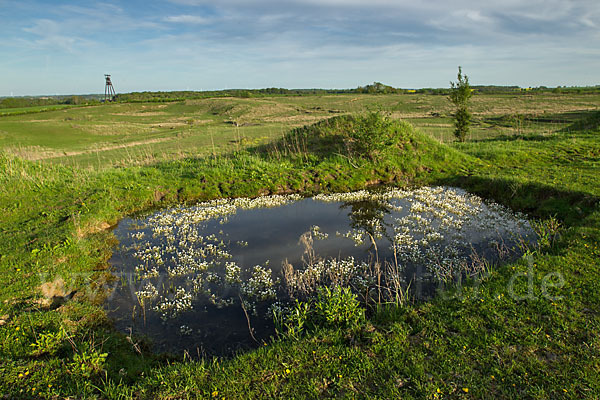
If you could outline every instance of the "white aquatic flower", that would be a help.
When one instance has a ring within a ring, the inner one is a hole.
[[[275,298],[276,294],[275,287],[274,289],[275,284],[272,278],[272,272],[270,269],[257,265],[253,267],[251,277],[246,282],[242,282],[241,286],[241,290],[244,295],[249,298],[253,298],[259,301],[262,301]]]
[[[158,277],[160,273],[157,267],[153,266],[154,267],[143,266],[139,266],[137,267],[136,268],[136,272],[140,280],[145,280]]]
[[[519,219],[513,218],[511,213],[503,207],[493,204],[486,206],[480,198],[469,194],[462,190],[449,188],[429,188],[425,187],[416,190],[404,197],[412,202],[408,215],[395,219],[394,232],[394,241],[392,245],[401,260],[424,263],[428,265],[436,265],[434,261],[439,260],[445,260],[442,269],[455,268],[467,261],[470,251],[464,244],[467,239],[467,232],[478,232],[479,241],[483,243],[487,240],[498,235],[505,236],[521,231],[523,227]]]
[[[140,240],[144,238],[145,236],[145,232],[143,231],[139,231],[141,232],[138,232],[130,234],[130,236],[134,239]]]
[[[289,292],[292,294],[297,292],[307,294],[314,293],[319,287],[335,285],[344,286],[350,285],[356,289],[363,290],[373,283],[375,279],[369,274],[370,268],[369,263],[363,262],[357,263],[352,256],[344,259],[329,258],[327,259],[321,259],[307,266],[301,270],[295,270],[291,276],[286,276],[286,284]]]
[[[141,290],[135,292],[136,296],[141,300],[150,299],[154,299],[159,296],[157,295],[159,294],[157,289],[156,288],[151,282],[147,282],[143,287]]]
[[[310,229],[310,231],[313,237],[318,240],[323,240],[327,239],[329,235],[326,233],[321,231],[321,228],[317,225],[313,225]]]
[[[182,313],[193,309],[192,302],[193,298],[191,294],[186,291],[185,288],[179,287],[176,290],[173,296],[169,298],[167,297],[161,297],[159,301],[153,309],[161,314],[161,319],[164,321],[175,318]]]
[[[179,329],[179,333],[184,336],[186,336],[191,335],[193,331],[189,326],[185,325],[181,325]]]
[[[236,299],[232,298],[223,298],[213,293],[208,292],[211,294],[208,297],[208,301],[219,309],[220,309],[234,305]]]
[[[241,268],[233,262],[227,262],[225,265],[225,279],[228,284],[232,285],[241,283]]]
[[[354,241],[355,245],[355,246],[359,246],[363,244],[364,244],[365,240],[364,233],[362,230],[352,230],[350,231],[349,231],[344,234],[340,234],[341,237],[348,238]]]
[[[217,274],[213,272],[208,272],[205,276],[205,281],[209,283],[218,284],[220,283],[222,278]]]

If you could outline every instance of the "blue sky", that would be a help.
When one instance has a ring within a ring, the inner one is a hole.
[[[152,90],[201,90],[275,87],[298,88],[351,88],[377,81],[402,88],[447,87],[461,65],[473,84],[517,85],[521,86],[600,85],[600,0],[429,0],[182,0],[76,1],[0,0],[0,96],[20,95],[98,93],[104,90],[103,74],[110,73],[117,92]]]

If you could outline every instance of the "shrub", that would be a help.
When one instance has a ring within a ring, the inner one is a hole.
[[[389,148],[397,144],[399,136],[399,130],[397,125],[389,119],[384,117],[378,112],[372,112],[365,115],[355,117],[355,122],[347,133],[350,147],[354,155],[358,157],[367,158],[371,160],[378,160],[385,152]]]
[[[314,124],[294,129],[280,141],[271,145],[270,151],[272,154],[308,157],[309,154],[321,157],[326,157],[336,154],[342,154],[357,158],[368,159],[372,161],[377,161],[383,159],[385,155],[404,146],[403,141],[410,141],[409,134],[412,130],[407,124],[392,120],[384,116],[379,112],[373,112],[363,115],[346,115],[334,117]]]

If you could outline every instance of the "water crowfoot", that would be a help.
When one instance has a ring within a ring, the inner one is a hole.
[[[252,199],[223,199],[200,203],[192,207],[175,207],[132,222],[125,232],[120,258],[130,265],[136,281],[145,283],[135,294],[148,308],[148,312],[157,314],[166,326],[182,327],[177,321],[184,313],[195,310],[219,317],[224,308],[241,302],[245,310],[255,315],[266,310],[266,316],[283,315],[293,300],[314,298],[321,287],[349,287],[365,301],[401,303],[409,297],[408,289],[433,282],[449,282],[461,276],[481,276],[491,269],[491,260],[507,258],[513,243],[527,242],[533,237],[529,223],[523,217],[495,204],[488,204],[460,189],[441,187],[424,187],[410,190],[392,189],[375,192],[366,191],[316,196],[311,200],[300,201],[300,196],[269,196]],[[271,213],[300,218],[288,226],[274,224],[266,208],[281,207]],[[333,214],[314,213],[322,218],[310,221],[313,211],[328,208]],[[278,210],[292,210],[303,204],[310,210],[287,213]],[[274,269],[264,260],[268,257],[276,259]],[[201,325],[193,327],[193,331],[202,332]],[[240,225],[244,215],[248,222]]]

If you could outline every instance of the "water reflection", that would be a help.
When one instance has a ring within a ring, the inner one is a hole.
[[[378,238],[385,237],[390,243],[393,242],[392,236],[388,235],[388,230],[392,231],[392,222],[385,222],[385,217],[391,214],[392,211],[386,202],[376,198],[376,199],[351,202],[345,202],[340,205],[340,209],[349,209],[350,226],[353,230],[365,232],[371,238]],[[374,244],[372,243],[368,250],[374,250]]]

